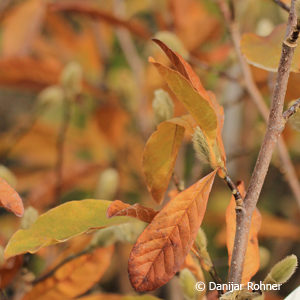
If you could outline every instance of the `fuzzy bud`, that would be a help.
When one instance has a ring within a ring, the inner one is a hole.
[[[16,177],[9,169],[2,165],[0,165],[0,178],[4,179],[11,187],[16,188],[17,183],[17,179]]]
[[[180,279],[180,285],[181,285],[184,297],[185,300],[195,300],[196,298],[196,291],[195,287],[196,283],[196,279],[192,273],[189,269],[186,268],[182,270],[181,269],[179,277]]]
[[[155,123],[158,124],[173,117],[174,111],[174,105],[172,100],[170,96],[167,92],[162,89],[155,90],[152,105],[154,113]]]
[[[39,215],[37,210],[34,207],[30,206],[25,209],[24,214],[21,220],[21,228],[24,229],[28,229],[37,219]]]
[[[298,263],[297,258],[295,255],[290,255],[285,258],[276,264],[271,270],[264,281],[264,283],[277,284],[282,284],[284,283],[292,276],[296,269]]]
[[[45,106],[53,104],[58,104],[62,102],[64,97],[64,93],[63,89],[59,86],[55,85],[48,87],[41,91],[39,95],[38,96],[38,102],[40,106]]]
[[[199,126],[198,125],[195,129],[192,140],[193,142],[193,146],[199,160],[204,163],[210,163],[210,156],[209,147],[205,136]]]
[[[82,88],[82,70],[80,65],[76,62],[71,62],[66,65],[61,74],[60,81],[62,86],[65,90],[69,96],[74,96],[80,93]]]
[[[108,168],[101,173],[98,180],[98,184],[97,185],[95,194],[96,198],[101,199],[105,199],[112,200],[114,197],[116,193],[119,183],[119,176],[118,171],[112,168]]]

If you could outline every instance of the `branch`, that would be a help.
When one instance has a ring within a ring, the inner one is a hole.
[[[231,35],[232,40],[238,59],[240,63],[245,83],[245,87],[252,100],[255,104],[266,123],[268,122],[269,110],[261,94],[256,85],[252,76],[251,70],[248,64],[244,58],[240,48],[240,43],[241,37],[237,25],[232,18],[232,15],[226,4],[224,0],[218,0],[218,4],[226,22]],[[282,164],[282,170],[287,182],[289,185],[300,208],[300,187],[299,182],[297,178],[297,174],[291,160],[285,143],[283,138],[279,136],[278,144],[278,148],[279,154]]]
[[[285,120],[286,121],[297,112],[300,106],[300,99],[299,99],[297,100],[296,100],[294,104],[289,107],[283,114],[283,117]]]
[[[58,135],[56,145],[57,152],[56,171],[56,190],[55,188],[56,199],[58,200],[61,194],[63,178],[64,156],[64,150],[66,135],[69,126],[70,118],[70,105],[69,101],[70,100],[65,97],[64,96],[63,103],[63,118],[60,129]]]
[[[283,9],[288,12],[290,11],[290,7],[286,4],[280,0],[273,0],[277,5]]]
[[[297,40],[296,33],[298,31],[297,24],[297,19],[295,11],[295,0],[292,0],[287,29],[286,38],[282,45],[282,49],[275,86],[272,96],[271,110],[270,111],[269,120],[266,132],[248,188],[244,201],[246,212],[241,211],[237,211],[236,224],[236,231],[232,258],[228,280],[230,282],[239,283],[241,282],[244,260],[248,242],[248,237],[251,224],[251,219],[259,197],[272,157],[273,152],[279,137],[283,129],[284,120],[282,114],[284,102],[292,59],[294,53],[296,40]]]

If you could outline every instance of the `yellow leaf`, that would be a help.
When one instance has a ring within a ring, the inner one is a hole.
[[[19,254],[28,252],[33,253],[37,252],[41,248],[53,244],[63,242],[73,237],[81,234],[91,229],[101,228],[128,222],[134,219],[127,217],[116,217],[109,220],[106,216],[106,212],[108,207],[112,201],[87,199],[88,200],[75,201],[71,201],[58,206],[39,216],[35,223],[28,229],[24,230],[19,230],[12,236],[7,245],[5,251],[5,257],[8,258]]]
[[[167,189],[172,174],[179,148],[183,139],[185,128],[172,121],[165,121],[159,125],[156,131],[151,135],[146,144],[143,155],[143,170],[148,188],[154,200],[158,203],[162,201],[164,193]]]

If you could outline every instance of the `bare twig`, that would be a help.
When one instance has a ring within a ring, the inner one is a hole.
[[[256,85],[252,76],[251,70],[249,66],[244,58],[240,48],[240,41],[241,39],[239,30],[237,25],[232,18],[230,11],[227,7],[226,3],[222,0],[218,0],[218,3],[223,14],[229,30],[231,35],[232,40],[242,71],[245,83],[245,87],[266,123],[268,122],[269,110],[261,94]],[[279,136],[278,144],[278,148],[279,154],[282,164],[282,170],[286,180],[290,187],[300,208],[300,187],[299,182],[297,178],[297,174],[291,160],[285,143],[283,138]]]
[[[58,200],[61,194],[63,178],[64,156],[64,150],[66,135],[69,126],[70,118],[70,105],[69,101],[70,100],[65,97],[64,96],[63,105],[63,118],[60,129],[58,134],[56,147],[57,151],[56,172],[56,189],[55,191],[56,197]]]
[[[240,210],[244,211],[245,210],[244,207],[243,199],[238,188],[231,178],[227,175],[226,175],[224,179],[226,183],[231,191],[231,192],[235,199],[236,205],[236,209],[237,211]]]
[[[299,99],[295,101],[293,105],[292,105],[283,113],[283,117],[286,121],[297,112],[300,106],[300,99]]]
[[[295,0],[292,0],[289,16],[286,38],[282,45],[282,49],[275,86],[272,96],[271,111],[270,110],[269,120],[266,132],[258,157],[249,185],[244,201],[246,212],[241,211],[237,211],[236,224],[237,224],[232,258],[228,280],[230,282],[239,283],[241,282],[244,259],[247,247],[249,231],[251,224],[251,219],[259,197],[271,160],[273,152],[279,137],[284,127],[284,120],[282,114],[287,85],[291,63],[294,52],[296,39],[297,39],[295,32],[298,32],[297,23],[297,17],[295,11]]]
[[[283,9],[288,12],[290,11],[290,7],[286,4],[280,0],[273,0],[277,5]]]

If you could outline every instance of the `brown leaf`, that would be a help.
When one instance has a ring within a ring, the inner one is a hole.
[[[126,20],[113,15],[110,13],[99,8],[92,3],[87,3],[88,1],[83,2],[81,1],[69,1],[67,2],[58,2],[50,5],[51,11],[61,11],[74,13],[78,13],[85,16],[91,17],[91,18],[103,21],[113,25],[122,27],[127,29],[138,36],[145,39],[149,39],[152,34],[139,22],[136,21]]]
[[[130,254],[128,269],[131,283],[136,290],[142,292],[156,289],[168,282],[181,267],[193,243],[203,218],[206,209],[206,205],[215,175],[216,171],[214,171],[184,191],[179,194],[166,205],[154,218],[138,239]]]
[[[80,256],[63,265],[51,276],[35,285],[31,291],[26,294],[23,300],[40,299],[46,300],[61,299],[71,299],[82,294],[92,287],[95,283],[99,281],[110,264],[114,248],[112,246],[105,248],[97,248],[91,253]]]
[[[12,212],[17,216],[20,217],[22,216],[24,212],[24,208],[22,200],[18,194],[4,179],[0,178],[0,206],[1,206],[8,210]]]
[[[110,218],[116,216],[128,216],[139,219],[140,220],[147,223],[150,223],[158,212],[150,208],[146,207],[143,206],[137,203],[133,205],[130,205],[119,200],[115,200],[109,207],[107,211],[107,217]]]
[[[242,276],[242,284],[249,282],[251,278],[255,275],[259,268],[260,262],[258,239],[258,232],[261,226],[261,215],[257,208],[256,208],[252,217],[250,230],[249,235],[248,244],[245,257]],[[236,229],[236,213],[235,209],[236,205],[234,197],[232,196],[231,200],[226,210],[226,238],[228,253],[228,263],[230,267]],[[245,195],[245,191],[244,184],[242,183],[238,186],[243,198]]]
[[[52,61],[42,60],[38,60],[28,57],[24,57],[20,58],[12,58],[4,59],[0,60],[0,69],[6,72],[0,72],[0,85],[6,85],[22,87],[32,87],[40,90],[50,85],[56,84],[58,81],[61,69],[61,65],[58,63],[53,63]]]

